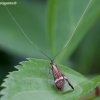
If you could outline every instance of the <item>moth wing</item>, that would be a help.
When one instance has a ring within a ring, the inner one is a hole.
[[[59,79],[61,79],[60,82],[58,82],[58,85],[56,86],[57,88],[60,87],[61,90],[63,90],[64,87],[64,84],[65,84],[65,79],[68,83],[70,87],[74,90],[74,88],[73,85],[69,82],[68,78],[64,75],[64,73],[56,66],[58,70],[58,72],[60,77]],[[59,86],[57,87],[57,86]],[[56,83],[55,84],[56,84]]]
[[[74,90],[74,87],[73,86],[66,77],[64,74],[64,79],[68,82],[69,86]]]
[[[52,68],[53,75],[54,77],[54,81],[56,86],[58,90],[62,91],[64,87],[65,82],[64,75],[63,74],[57,66],[53,67]]]
[[[55,84],[58,90],[62,91],[64,87],[65,81],[63,76],[59,77],[61,78],[55,80]]]

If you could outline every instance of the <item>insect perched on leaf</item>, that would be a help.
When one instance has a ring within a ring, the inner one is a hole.
[[[55,84],[58,90],[62,91],[64,87],[65,81],[66,80],[71,88],[74,90],[74,88],[67,78],[59,68],[54,62],[55,57],[62,51],[60,51],[53,59],[53,60],[49,57],[42,51],[38,48],[38,50],[42,52],[49,60],[50,58],[51,63],[50,63],[52,67],[51,68],[53,75]]]
[[[54,78],[54,81],[56,86],[58,90],[62,91],[64,87],[65,81],[66,80],[71,88],[74,90],[74,87],[72,85],[63,73],[53,61],[52,60],[50,64],[52,65],[52,69],[51,67]]]
[[[64,74],[54,62],[55,57],[65,48],[68,44],[72,38],[72,36],[73,36],[75,32],[83,17],[86,12],[89,5],[91,1],[92,0],[90,0],[88,4],[81,17],[75,28],[70,37],[68,41],[60,51],[60,52],[58,52],[54,58],[53,59],[53,60],[49,57],[41,50],[32,42],[23,30],[15,19],[12,15],[9,10],[6,6],[7,5],[4,5],[6,9],[10,15],[11,17],[15,22],[24,35],[33,46],[43,54],[50,59],[51,63],[50,63],[52,67],[51,68],[53,75],[55,84],[58,90],[62,91],[64,89],[65,79],[67,81],[70,87],[74,90],[74,89],[73,85],[72,85]]]

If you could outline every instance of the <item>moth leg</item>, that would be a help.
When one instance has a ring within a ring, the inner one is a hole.
[[[50,75],[50,71],[51,67],[49,65],[49,73]]]
[[[47,72],[47,76],[46,74],[47,78],[46,82],[50,83],[49,82],[49,80],[48,82],[50,75],[50,66],[47,66],[46,69],[47,70],[49,69],[49,73],[48,75],[48,70]]]
[[[74,90],[74,88],[67,78],[64,76],[64,78],[68,83],[70,87]]]
[[[49,74],[47,74],[48,78],[46,79],[49,79],[50,75],[50,71],[51,67],[49,65],[47,68],[48,72],[49,71]],[[48,70],[48,69],[49,69],[49,70]]]
[[[50,71],[51,67],[49,67],[49,73],[50,75]]]
[[[49,66],[45,68],[49,69],[49,73],[50,75],[50,71],[51,67]]]

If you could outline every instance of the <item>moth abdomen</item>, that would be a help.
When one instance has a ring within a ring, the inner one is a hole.
[[[64,87],[65,82],[64,79],[61,79],[57,81],[56,80],[55,84],[58,90],[62,91]]]

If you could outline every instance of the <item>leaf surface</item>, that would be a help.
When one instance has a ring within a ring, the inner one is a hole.
[[[1,100],[41,100],[62,100],[63,97],[63,100],[69,99],[67,100],[76,100],[81,97],[88,93],[90,91],[94,89],[100,82],[100,76],[94,77],[93,79],[89,80],[82,75],[75,71],[65,66],[61,65],[58,64],[59,68],[63,71],[65,75],[69,80],[71,82],[75,89],[73,90],[71,89],[67,83],[66,81],[65,85],[64,90],[63,92],[58,91],[54,84],[53,76],[51,71],[49,75],[49,71],[48,66],[50,66],[50,62],[43,60],[38,60],[33,58],[29,58],[28,61],[26,61],[19,63],[22,64],[15,67],[19,70],[17,71],[12,72],[7,76],[8,78],[4,80],[5,82],[1,85],[6,88],[1,91],[1,94],[5,95],[3,96],[2,96]]]

